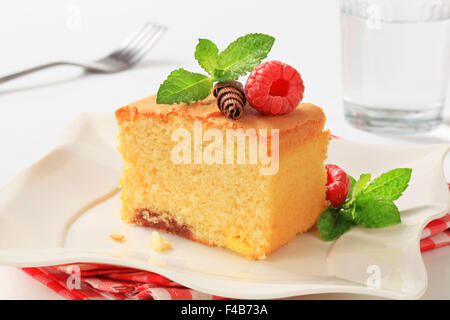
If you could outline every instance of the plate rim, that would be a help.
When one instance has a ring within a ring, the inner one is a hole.
[[[20,250],[0,249],[0,265],[23,268],[32,267],[41,267],[61,264],[80,263],[80,259],[85,263],[101,263],[131,267],[157,273],[167,277],[194,290],[219,296],[225,296],[221,293],[220,286],[202,287],[190,277],[182,279],[185,274],[162,268],[152,264],[143,262],[136,259],[127,259],[108,256],[103,252],[101,257],[94,257],[90,254],[100,254],[92,252],[79,253],[80,250],[59,247],[55,248],[27,250]],[[319,284],[308,284],[306,289],[301,287],[291,289],[284,294],[264,294],[257,295],[237,294],[228,298],[245,299],[273,299],[293,297],[310,294],[333,293],[349,293],[396,299],[416,299],[421,297],[426,291],[428,284],[428,274],[420,250],[420,233],[416,234],[417,242],[417,247],[420,257],[420,267],[425,275],[423,288],[416,294],[409,295],[398,291],[382,289],[373,289],[355,282],[337,278],[349,284],[335,284],[329,287]],[[404,145],[375,144],[358,142],[340,138],[332,140],[362,145],[366,147],[371,145],[382,147],[428,148],[429,149],[442,148],[447,150],[442,152],[442,163],[450,150],[450,144]],[[73,141],[63,143],[59,139],[52,149],[37,160],[23,169],[11,179],[1,186],[0,192],[5,190],[20,176],[39,162],[43,161],[52,153],[60,147],[69,147]],[[77,121],[98,121],[98,117],[112,117],[109,113],[93,112],[83,112],[71,121],[66,128],[65,131],[72,127]],[[431,221],[445,215],[450,208],[450,202],[445,210],[423,218],[421,231]],[[47,254],[54,250],[56,255],[64,252],[64,256],[57,256],[50,258],[37,258],[43,254]],[[440,173],[445,182],[444,170],[442,165]],[[229,280],[215,280],[219,282]]]

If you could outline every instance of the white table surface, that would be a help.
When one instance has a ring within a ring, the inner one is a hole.
[[[83,111],[97,111],[111,113],[120,106],[154,93],[170,71],[181,66],[189,70],[201,72],[193,57],[197,38],[210,38],[222,48],[239,36],[251,32],[265,32],[277,38],[269,57],[291,64],[301,72],[306,88],[304,100],[322,106],[327,114],[327,126],[334,134],[348,139],[373,143],[403,144],[450,143],[450,109],[447,101],[444,124],[434,131],[419,135],[389,136],[363,132],[348,125],[343,118],[341,95],[341,66],[338,0],[225,1],[205,0],[124,1],[40,0],[1,0],[0,8],[0,76],[41,63],[64,59],[87,60],[99,57],[115,47],[127,34],[147,20],[156,21],[168,25],[169,31],[141,64],[126,72],[109,75],[87,75],[74,67],[61,67],[0,85],[0,185],[4,184],[24,168],[45,155],[54,145],[59,134],[73,117]],[[0,267],[0,299],[61,299],[58,295],[15,268]],[[423,298],[450,299],[450,246],[422,254],[429,273],[429,287]],[[304,298],[366,298],[353,295],[328,294],[309,296]],[[446,177],[450,181],[450,162],[448,156],[444,166]]]

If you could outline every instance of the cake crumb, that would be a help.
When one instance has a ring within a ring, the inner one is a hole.
[[[172,247],[170,243],[162,237],[160,235],[157,231],[153,231],[152,236],[151,234],[150,244],[153,249],[157,251],[165,251],[171,249]]]
[[[115,241],[122,243],[125,241],[125,236],[123,235],[112,233],[114,234],[110,234],[110,238]]]

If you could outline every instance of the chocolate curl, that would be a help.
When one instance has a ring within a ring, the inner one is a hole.
[[[234,120],[238,119],[243,115],[246,102],[245,94],[244,89],[241,83],[237,81],[227,81],[225,82],[220,82],[215,85],[213,90],[213,94],[217,99],[217,104],[220,111],[226,116]]]

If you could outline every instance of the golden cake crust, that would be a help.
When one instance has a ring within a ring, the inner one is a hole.
[[[237,120],[233,120],[226,117],[218,110],[216,98],[211,95],[204,100],[192,103],[188,105],[184,103],[172,105],[156,104],[156,95],[153,95],[122,107],[116,111],[116,117],[119,122],[126,121],[133,121],[139,116],[159,118],[162,121],[167,121],[172,116],[182,117],[186,119],[203,121],[208,123],[209,126],[213,127],[229,129],[267,128],[268,129],[275,128],[280,130],[280,132],[287,131],[299,127],[308,122],[315,122],[318,126],[322,127],[325,121],[325,114],[321,108],[310,103],[302,103],[294,110],[289,114],[278,116],[266,116],[261,114],[251,107],[247,107],[243,116]]]

